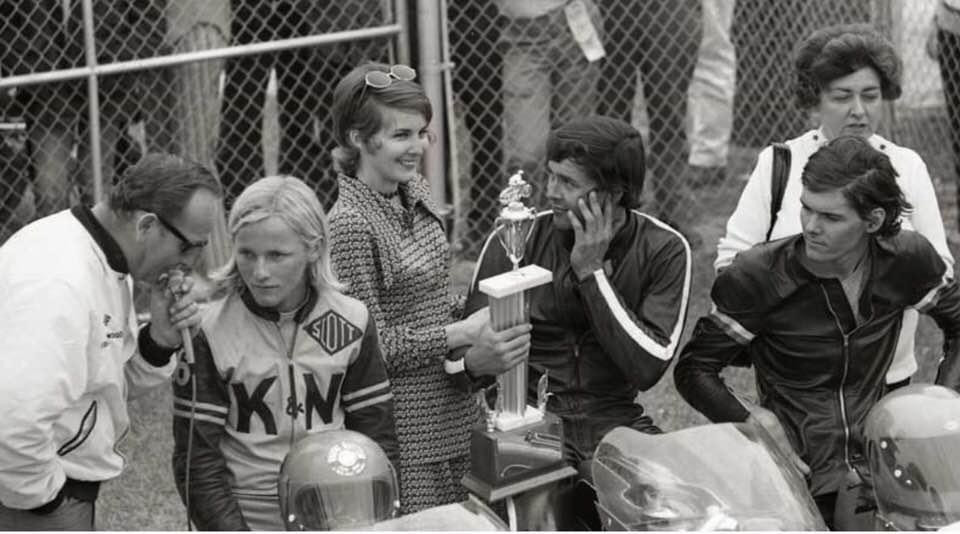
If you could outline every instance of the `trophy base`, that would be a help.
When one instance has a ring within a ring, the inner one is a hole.
[[[502,413],[498,414],[494,422],[495,429],[504,432],[544,421],[544,414],[539,409],[527,406],[523,414],[514,414]]]
[[[564,461],[562,445],[563,441],[561,421],[554,415],[537,411],[541,420],[504,430],[488,431],[484,428],[475,428],[471,441],[471,471],[461,480],[466,488],[488,502],[494,502],[564,478],[576,475],[577,471]]]

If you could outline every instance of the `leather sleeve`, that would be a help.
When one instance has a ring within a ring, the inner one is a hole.
[[[579,288],[591,327],[604,350],[618,367],[623,376],[643,390],[650,388],[660,379],[674,355],[685,324],[691,281],[691,260],[689,248],[683,238],[678,236],[653,255],[642,268],[651,271],[647,287],[632,287],[628,290],[641,292],[641,297],[633,308],[626,305],[621,294],[626,288],[617,288],[602,270],[597,270],[580,282]]]
[[[743,365],[748,359],[747,348],[755,336],[758,325],[755,311],[743,304],[757,301],[744,283],[735,264],[719,274],[712,290],[713,308],[708,315],[698,320],[691,338],[682,350],[674,371],[675,386],[683,398],[693,407],[713,422],[741,422],[747,419],[749,412],[729,389],[719,374],[721,370],[730,365]]]
[[[182,500],[189,509],[189,516],[199,530],[249,530],[236,499],[232,496],[230,480],[231,474],[220,449],[220,441],[224,435],[230,401],[226,383],[217,370],[209,344],[202,330],[192,341],[196,361],[191,367],[182,353],[178,355],[179,361],[174,377],[174,440],[173,467],[175,483]],[[186,479],[189,470],[189,486]]]
[[[398,466],[399,450],[394,415],[394,400],[381,351],[374,318],[370,316],[366,326],[359,353],[347,370],[341,394],[345,415],[345,425],[347,429],[359,432],[369,437],[379,444],[393,464]]]

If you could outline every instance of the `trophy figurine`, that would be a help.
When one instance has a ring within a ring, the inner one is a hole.
[[[514,495],[570,476],[577,472],[563,462],[562,429],[559,418],[545,412],[547,396],[547,375],[542,375],[538,384],[536,406],[527,406],[526,399],[528,372],[527,358],[497,377],[496,403],[492,410],[486,402],[481,402],[485,412],[485,424],[474,431],[471,443],[471,471],[464,478],[463,483],[469,490],[490,502]],[[528,289],[552,282],[552,272],[537,265],[520,266],[536,217],[534,210],[524,205],[522,201],[530,196],[531,188],[519,171],[509,178],[508,186],[499,196],[502,208],[496,223],[496,235],[513,267],[510,271],[479,281],[478,289],[488,296],[491,328],[501,330],[529,321]]]

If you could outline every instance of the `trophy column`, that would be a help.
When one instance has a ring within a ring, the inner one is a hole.
[[[527,361],[526,357],[521,363],[497,377],[497,403],[492,412],[483,400],[487,418],[486,425],[474,430],[471,440],[471,469],[461,482],[472,492],[489,503],[540,488],[576,474],[575,470],[564,461],[562,427],[559,417],[546,413],[547,375],[542,375],[537,390],[537,407],[527,406],[528,372]],[[552,282],[552,272],[536,265],[518,266],[524,255],[525,245],[536,218],[532,209],[525,207],[520,200],[530,195],[530,188],[519,173],[509,178],[509,185],[499,196],[504,207],[497,222],[496,234],[513,266],[513,270],[479,281],[478,289],[488,296],[492,328],[498,331],[529,321],[528,289]]]
[[[536,265],[529,265],[522,268],[480,281],[479,290],[488,296],[492,329],[499,331],[529,321],[529,309],[526,290],[548,283],[552,281],[552,272]],[[494,426],[497,430],[506,431],[523,425],[543,420],[542,409],[535,408],[526,404],[528,372],[527,361],[525,357],[521,363],[497,377],[498,391],[498,400],[497,413],[494,419]]]

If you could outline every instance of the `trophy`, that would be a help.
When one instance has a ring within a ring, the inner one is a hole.
[[[471,442],[471,470],[462,481],[469,490],[491,502],[542,486],[576,474],[575,470],[563,461],[562,442],[562,429],[559,418],[546,412],[548,377],[544,373],[538,382],[536,407],[527,405],[526,400],[528,373],[527,358],[497,377],[496,405],[492,410],[486,401],[485,392],[480,392],[478,400],[485,413],[484,425],[474,431]],[[491,327],[497,331],[530,321],[527,290],[551,282],[553,273],[537,265],[520,266],[536,217],[534,210],[524,205],[522,200],[530,196],[531,187],[523,178],[521,170],[509,178],[508,186],[498,197],[503,206],[494,231],[512,265],[512,270],[480,281],[478,289],[488,296]]]

